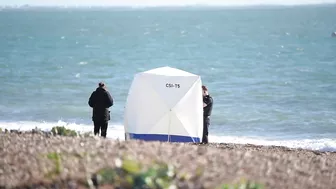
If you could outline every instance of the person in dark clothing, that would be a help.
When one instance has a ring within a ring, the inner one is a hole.
[[[203,144],[207,144],[208,142],[208,130],[210,123],[210,117],[212,112],[213,102],[213,98],[209,95],[207,87],[203,85],[202,87],[203,95],[203,133],[202,142]]]
[[[114,105],[113,104],[113,99],[108,91],[107,92],[106,85],[102,82],[100,82],[98,88],[94,91],[92,93],[90,97],[88,102],[89,106],[94,109],[93,110],[92,120],[94,123],[94,135],[98,135],[101,130],[101,136],[105,138],[106,138],[107,129],[108,125],[108,121],[110,120],[110,113],[109,108]]]

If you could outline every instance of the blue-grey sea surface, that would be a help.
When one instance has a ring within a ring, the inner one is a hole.
[[[336,150],[336,38],[330,35],[336,30],[336,4],[322,6],[248,7],[233,8],[211,7],[149,8],[138,9],[126,8],[58,9],[48,8],[16,9],[4,9],[0,11],[0,127],[27,129],[38,127],[46,129],[56,125],[65,125],[78,130],[92,131],[91,110],[87,103],[89,97],[99,81],[105,81],[116,103],[111,109],[111,119],[108,133],[108,137],[124,139],[123,120],[125,102],[134,74],[151,69],[163,66],[175,67],[201,76],[203,84],[207,85],[214,100],[214,105],[210,129],[210,142],[226,142],[249,143],[268,145],[280,145],[321,150]]]

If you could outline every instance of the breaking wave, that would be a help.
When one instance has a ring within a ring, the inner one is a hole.
[[[299,148],[313,150],[323,151],[336,152],[336,140],[327,138],[323,139],[308,139],[286,140],[270,140],[254,138],[233,136],[227,136],[209,135],[209,142],[216,143],[226,143],[249,144],[269,146],[281,146],[293,148]],[[62,121],[54,122],[40,122],[22,121],[17,122],[0,122],[0,128],[9,130],[12,129],[24,131],[30,130],[36,128],[36,127],[46,131],[50,131],[52,127],[57,126],[63,126],[69,129],[75,130],[79,132],[92,132],[93,128],[93,125],[71,123],[67,123]],[[122,124],[110,124],[107,133],[107,138],[114,139],[124,141],[124,128]]]

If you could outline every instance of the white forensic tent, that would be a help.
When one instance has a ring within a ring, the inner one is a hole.
[[[202,140],[203,124],[203,112],[202,89],[201,77],[197,75],[179,69],[168,67],[161,67],[135,74],[130,88],[125,107],[124,124],[125,134],[126,140],[135,139],[149,141],[185,142],[192,142],[197,143]]]

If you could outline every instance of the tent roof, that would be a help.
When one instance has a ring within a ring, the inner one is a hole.
[[[178,69],[167,66],[163,67],[161,67],[153,69],[143,72],[140,73],[143,74],[150,74],[155,75],[172,76],[198,76],[198,75]]]

